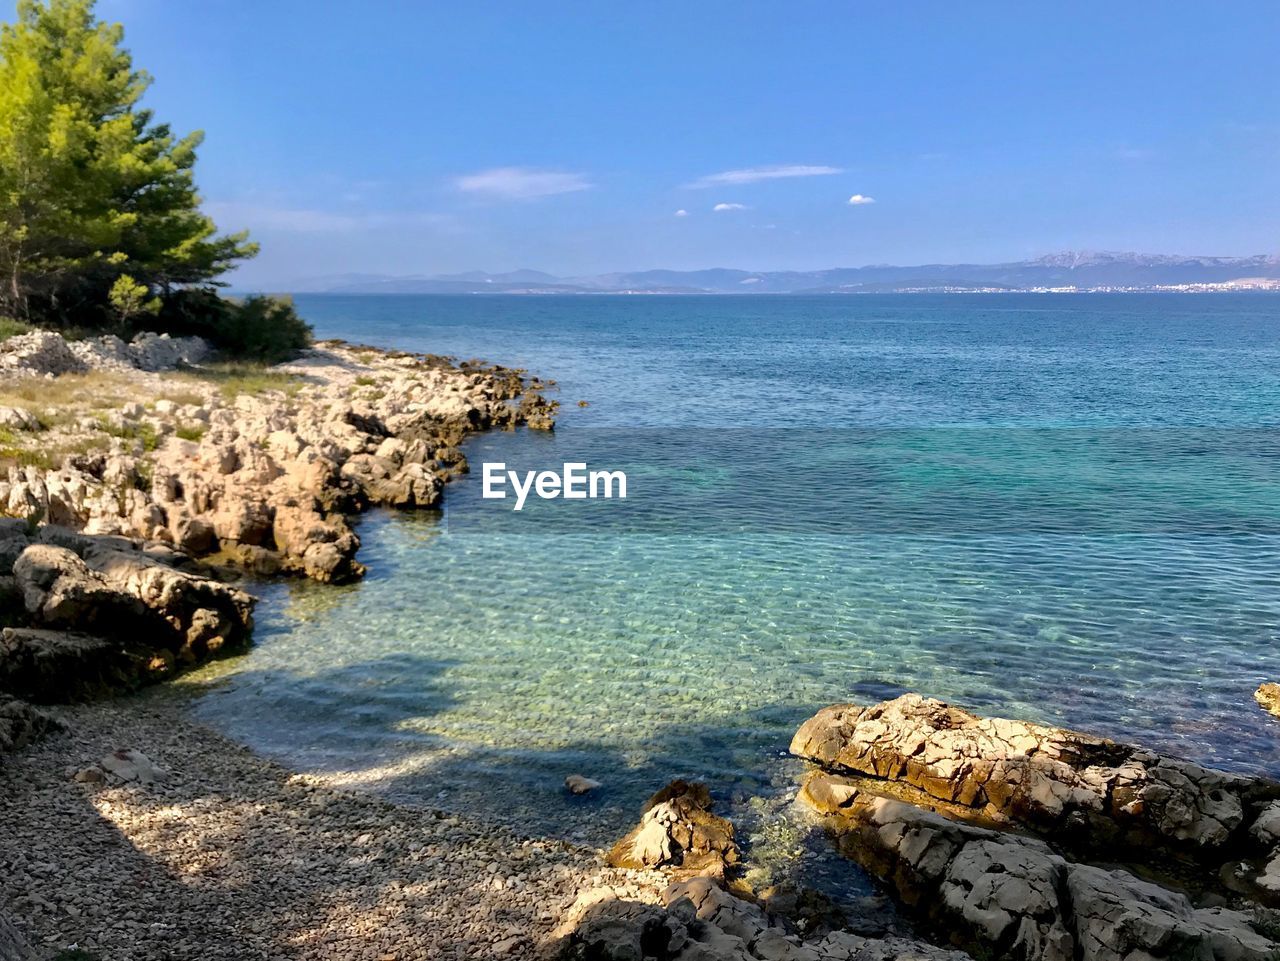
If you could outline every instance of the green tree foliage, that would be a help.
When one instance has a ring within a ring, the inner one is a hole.
[[[123,27],[96,20],[92,0],[19,0],[17,22],[0,27],[0,315],[41,322],[104,325],[120,317],[124,299],[131,318],[147,312],[151,294],[167,298],[182,287],[209,286],[236,262],[257,252],[245,233],[219,236],[213,221],[201,212],[192,172],[201,133],[178,137],[138,104],[152,79],[134,67],[129,52],[122,47]]]
[[[251,296],[238,300],[219,297],[209,289],[189,289],[176,292],[164,300],[156,326],[176,334],[204,337],[239,358],[267,363],[274,363],[287,359],[311,343],[311,328],[297,315],[290,298],[282,296]]]
[[[160,298],[150,296],[150,291],[148,287],[138,282],[128,274],[122,274],[114,282],[109,292],[108,301],[118,316],[122,329],[127,331],[131,326],[134,319],[140,316],[158,314],[162,306]]]

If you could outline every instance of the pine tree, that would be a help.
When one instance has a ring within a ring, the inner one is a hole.
[[[165,296],[182,287],[210,285],[237,261],[258,251],[244,233],[219,236],[213,221],[200,211],[193,173],[201,132],[178,138],[139,104],[152,79],[134,67],[119,24],[107,24],[94,17],[93,0],[19,0],[17,21],[0,29],[0,313],[26,319],[94,325],[112,322],[111,292],[123,275],[151,294]]]

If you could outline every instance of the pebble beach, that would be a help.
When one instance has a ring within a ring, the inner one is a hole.
[[[261,758],[190,718],[194,687],[176,683],[140,694],[56,711],[68,728],[7,759],[0,771],[0,893],[28,940],[55,952],[79,949],[115,961],[170,959],[341,959],[389,961],[539,956],[553,950],[555,924],[582,891],[606,886],[627,900],[655,901],[665,883],[661,873],[608,868],[597,851],[560,841],[524,839],[493,825],[335,789]],[[76,780],[76,774],[121,747],[141,751],[164,772],[155,783],[115,785]]]

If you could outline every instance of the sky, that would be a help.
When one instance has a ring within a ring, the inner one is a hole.
[[[123,22],[135,61],[157,79],[145,102],[177,129],[207,132],[196,173],[207,208],[224,230],[249,229],[264,249],[235,279],[237,286],[284,289],[300,278],[348,273],[427,274],[536,268],[564,276],[652,268],[812,269],[873,263],[996,262],[1070,249],[1206,254],[1280,253],[1280,3],[1266,2],[881,3],[767,2],[404,2],[99,0],[99,15]]]

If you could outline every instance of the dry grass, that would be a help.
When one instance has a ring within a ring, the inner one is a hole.
[[[205,394],[192,390],[178,390],[162,389],[156,398],[166,400],[182,405],[195,406],[204,406],[207,401]]]
[[[115,437],[125,440],[141,442],[143,450],[147,452],[153,451],[158,447],[159,436],[155,427],[147,422],[128,422],[121,424],[111,422],[106,416],[98,418],[99,429],[104,436]]]
[[[31,466],[46,470],[59,468],[67,456],[107,450],[110,446],[110,437],[104,434],[83,435],[72,437],[59,437],[51,442],[40,435],[6,430],[0,430],[0,470],[12,466],[24,467]]]
[[[110,449],[117,438],[146,453],[157,449],[160,438],[155,428],[147,423],[120,422],[107,414],[131,402],[150,404],[162,398],[183,405],[205,406],[213,389],[230,403],[239,395],[277,394],[292,398],[306,382],[297,375],[279,372],[260,364],[230,363],[168,374],[158,388],[142,386],[136,376],[107,371],[62,375],[55,378],[17,377],[0,379],[0,405],[27,409],[40,421],[41,431],[0,430],[0,475],[9,466],[31,466],[47,469],[59,468],[67,456]],[[197,442],[207,431],[207,425],[192,421],[176,427],[176,436]],[[87,434],[76,425],[88,416],[96,423]]]
[[[178,372],[175,377],[192,379],[216,385],[225,399],[229,401],[240,395],[259,395],[271,392],[278,392],[290,397],[295,396],[305,383],[299,375],[273,370],[264,365],[241,363],[223,363],[210,365],[198,369]]]
[[[85,410],[103,410],[117,407],[137,399],[138,387],[136,382],[120,374],[110,372],[99,371],[82,374],[65,374],[55,378],[20,377],[0,382],[0,405],[22,407],[30,410],[44,422],[46,412],[51,412],[56,421],[57,412],[70,408]]]

